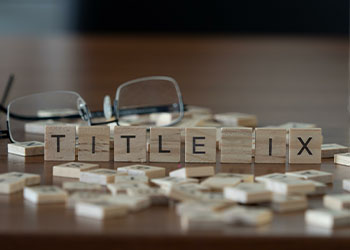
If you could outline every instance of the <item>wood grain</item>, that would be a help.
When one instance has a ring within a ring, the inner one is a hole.
[[[78,161],[110,161],[110,128],[107,126],[98,126],[86,127],[80,126],[78,129]]]
[[[27,142],[23,142],[13,143],[8,144],[8,153],[10,153],[23,156],[30,156],[43,155],[44,153],[44,143],[35,141],[31,141]]]
[[[319,128],[314,128],[304,129],[294,128],[289,130],[289,163],[294,164],[321,164],[321,154],[322,134],[322,130]]]
[[[100,110],[103,99],[106,94],[114,95],[117,87],[124,82],[138,77],[158,74],[172,76],[178,81],[185,103],[209,107],[216,113],[237,112],[256,114],[259,121],[258,126],[277,125],[291,121],[313,123],[322,128],[325,143],[335,143],[348,146],[348,54],[348,38],[269,36],[188,36],[143,36],[119,34],[115,36],[71,37],[0,37],[1,52],[0,63],[0,83],[5,83],[9,74],[14,72],[17,78],[9,97],[10,99],[37,92],[62,89],[77,91],[86,100],[90,110]],[[102,247],[129,249],[166,249],[230,249],[236,245],[240,250],[253,249],[269,250],[274,249],[349,249],[349,228],[338,229],[332,232],[315,230],[305,227],[303,211],[285,214],[275,214],[272,224],[264,228],[240,227],[225,227],[221,231],[201,232],[182,232],[174,210],[161,206],[155,206],[150,209],[123,218],[100,223],[75,217],[73,211],[58,205],[34,207],[24,202],[21,192],[9,196],[0,194],[0,233],[1,249],[26,249],[31,245],[38,249],[94,249]],[[334,184],[327,187],[327,193],[343,192],[341,188],[341,179],[350,177],[349,167],[334,164],[332,159],[323,159],[321,164],[297,164],[293,165],[275,164],[221,164],[217,154],[216,171],[261,175],[276,172],[304,170],[310,168],[334,173]],[[60,185],[69,179],[52,176],[52,167],[60,162],[45,162],[42,156],[24,157],[7,153],[6,140],[0,140],[0,172],[17,171],[40,174],[42,184]],[[192,166],[182,160],[180,164],[175,163],[151,163],[163,167],[169,172],[180,167]],[[112,161],[99,164],[103,168],[115,169],[127,164]],[[316,197],[309,200],[309,207],[319,207],[322,201]],[[4,123],[4,116],[0,115],[0,120]],[[39,140],[35,136],[29,140]]]
[[[128,128],[130,127],[118,127],[116,126],[114,130],[114,161],[127,162],[146,162],[147,158],[146,152],[147,142],[147,133],[146,128],[138,127]]]
[[[217,128],[185,128],[185,162],[204,163],[212,163],[216,161],[216,134]]]
[[[252,132],[253,134],[252,128],[231,128],[227,127],[221,129],[221,163],[252,163]]]
[[[45,127],[45,140],[44,153],[44,157],[46,161],[75,161],[75,150],[76,134],[76,130],[75,126],[59,126],[51,125]]]
[[[150,146],[150,162],[180,162],[181,144],[181,128],[154,128],[156,127],[150,129],[150,140],[149,138]]]
[[[268,128],[256,128],[255,131],[255,163],[286,163],[286,151],[287,147],[286,138],[287,133],[286,129]]]

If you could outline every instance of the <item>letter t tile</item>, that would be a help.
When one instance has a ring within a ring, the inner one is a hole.
[[[146,162],[147,158],[146,150],[147,148],[147,129],[143,127],[119,127],[117,125],[114,129],[114,161],[121,162]]]
[[[76,127],[67,125],[63,126],[51,126],[45,126],[45,138],[44,157],[45,161],[75,161],[75,151],[76,131]]]

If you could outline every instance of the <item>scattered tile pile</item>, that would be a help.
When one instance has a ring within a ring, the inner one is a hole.
[[[259,176],[254,179],[254,175],[235,173],[215,173],[213,166],[203,166],[182,168],[171,172],[167,177],[164,168],[144,165],[134,165],[118,168],[117,170],[98,168],[98,165],[78,162],[72,162],[59,165],[53,167],[53,175],[62,177],[79,178],[79,181],[64,182],[61,188],[57,186],[40,186],[40,176],[33,174],[14,172],[7,173],[0,175],[0,193],[8,194],[23,190],[24,199],[36,204],[66,203],[68,208],[74,208],[76,215],[102,220],[125,216],[129,213],[146,209],[154,205],[169,205],[171,201],[176,201],[176,212],[180,218],[182,229],[212,229],[221,228],[226,225],[239,225],[256,226],[270,223],[273,219],[273,214],[287,212],[305,210],[305,220],[308,225],[329,228],[340,226],[350,226],[350,193],[324,195],[328,184],[333,182],[332,174],[314,169],[285,173],[276,173]],[[314,195],[323,195],[324,208],[308,209],[308,197]],[[350,180],[343,180],[343,186],[344,190],[350,191]]]

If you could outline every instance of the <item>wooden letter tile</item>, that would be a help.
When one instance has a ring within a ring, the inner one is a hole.
[[[294,164],[321,164],[321,151],[322,137],[322,133],[320,128],[313,128],[305,129],[291,128],[289,131],[289,163]]]
[[[107,126],[93,126],[87,127],[83,126],[78,128],[78,143],[79,141],[78,150],[78,161],[110,161],[110,128]]]
[[[128,192],[129,190],[134,189],[147,189],[150,187],[146,184],[141,182],[123,182],[121,183],[115,183],[107,184],[107,187],[110,192],[114,195],[120,194],[124,194]]]
[[[203,195],[203,190],[208,190],[208,189],[198,184],[194,183],[182,183],[184,184],[171,185],[171,186],[167,188],[163,188],[169,197],[176,200],[186,200],[190,199],[195,200],[201,199]]]
[[[150,181],[155,184],[160,186],[162,188],[169,188],[174,185],[179,185],[187,183],[197,183],[199,182],[198,179],[190,178],[185,178],[173,177],[167,176],[169,177],[159,178],[155,178]]]
[[[350,194],[333,194],[329,195],[325,195],[323,198],[323,203],[325,207],[330,209],[337,210],[346,210],[350,212]]]
[[[96,192],[92,190],[79,191],[78,189],[73,189],[73,193],[69,196],[67,204],[68,209],[69,208],[74,208],[78,202],[90,202],[103,201],[112,196],[103,192]],[[75,182],[78,183],[88,185],[96,185],[98,184],[94,184]],[[68,190],[66,191],[71,191],[69,190]]]
[[[309,169],[310,170],[295,171],[291,172],[287,172],[286,175],[302,179],[311,180],[317,181],[323,183],[332,183],[333,181],[333,174],[331,173],[326,172],[317,170]]]
[[[30,141],[26,142],[20,142],[12,143],[8,144],[8,153],[13,154],[24,156],[29,156],[44,155],[44,144],[43,142],[33,141]]]
[[[349,148],[338,144],[322,144],[321,148],[322,150],[322,158],[330,158],[334,157],[335,154],[346,153],[349,151]]]
[[[115,183],[117,184],[122,183],[126,183],[124,182],[131,183],[129,182],[135,183],[139,182],[147,184],[149,183],[149,178],[147,176],[141,175],[117,175],[115,178]]]
[[[26,173],[20,172],[10,172],[0,175],[2,177],[15,178],[19,179],[23,179],[25,183],[25,186],[30,186],[40,184],[41,176],[37,174]]]
[[[252,127],[256,127],[257,123],[257,118],[256,116],[251,114],[247,114],[231,112],[232,113],[227,113],[215,114],[214,116],[215,120],[219,122],[223,125],[226,126],[233,126]]]
[[[255,163],[285,163],[286,159],[286,133],[287,135],[286,129],[268,128],[255,128]]]
[[[154,178],[158,178],[165,177],[165,168],[152,166],[144,165],[130,165],[132,166],[120,167],[117,170],[118,173],[126,173],[129,175],[133,175],[137,176],[139,175],[146,176],[151,179]]]
[[[264,184],[258,183],[242,183],[234,187],[229,187],[231,186],[224,187],[224,195],[227,199],[246,204],[253,203],[269,202],[272,198],[272,192],[266,189]]]
[[[25,184],[25,179],[22,178],[10,177],[3,174],[4,175],[0,175],[0,194],[8,194],[20,191],[24,188]]]
[[[266,183],[266,188],[276,193],[287,195],[290,194],[301,194],[303,195],[315,192],[316,188],[315,184],[313,182],[292,177],[287,176],[286,178],[271,178],[267,180],[266,179],[265,185]]]
[[[100,169],[95,169],[88,171],[84,171],[80,173],[80,181],[83,182],[90,183],[94,183],[103,185],[107,185],[107,183],[113,183],[117,174],[117,171],[112,169],[98,168]]]
[[[311,192],[312,193],[307,193],[308,196],[312,196],[323,195],[326,193],[327,189],[327,184],[322,183],[317,181],[309,180],[307,181],[310,182],[315,185],[315,191]]]
[[[334,155],[334,163],[337,164],[348,166],[350,166],[350,153],[345,153],[341,154],[338,154]]]
[[[181,128],[150,128],[150,162],[180,162],[181,136]]]
[[[170,177],[189,178],[194,177],[205,177],[212,176],[215,174],[215,170],[213,166],[200,166],[196,167],[187,167],[172,171],[169,174]]]
[[[82,171],[86,171],[94,169],[96,169],[100,166],[97,164],[92,164],[77,162],[68,162],[70,163],[60,164],[62,165],[53,166],[53,176],[65,177],[72,178],[80,178],[80,174]]]
[[[238,178],[242,181],[240,182],[254,182],[254,175],[248,174],[232,173],[219,173],[215,175],[216,177],[225,178]]]
[[[71,126],[66,125],[64,126],[45,126],[45,138],[44,159],[47,161],[75,161],[75,152],[76,130],[76,126]]]
[[[147,133],[146,128],[138,127],[118,127],[116,126],[114,130],[114,161],[123,162],[146,162],[147,159],[146,156]]]
[[[212,190],[218,191],[222,191],[224,187],[229,186],[235,186],[241,183],[243,179],[235,177],[231,177],[230,175],[222,175],[219,174],[212,177],[210,177],[203,181],[200,185],[201,185],[208,188]]]
[[[293,122],[287,122],[289,123],[282,124],[277,127],[281,128],[285,128],[287,129],[294,128],[315,128],[316,126],[316,124],[307,123]]]
[[[39,134],[44,135],[45,133],[45,127],[49,125],[53,125],[57,126],[66,125],[62,122],[48,120],[46,121],[38,121],[25,123],[24,128],[25,132],[28,133],[35,134]]]
[[[181,223],[181,227],[183,231],[188,231],[195,230],[193,231],[204,230],[219,230],[225,226],[224,222],[220,215],[220,214],[209,212],[205,211],[207,212],[196,213],[192,212],[182,216],[180,221]]]
[[[236,205],[236,203],[232,201],[225,200],[224,202],[208,202],[200,200],[186,200],[184,201],[176,204],[176,213],[180,216],[182,216],[188,214],[188,213],[203,212],[203,211],[212,213],[219,212],[219,211],[230,207]]]
[[[209,163],[216,163],[216,128],[186,128],[185,141],[185,162]]]
[[[230,208],[223,212],[223,218],[225,222],[231,224],[235,224],[249,226],[258,226],[266,224],[271,223],[271,222],[273,218],[273,213],[269,210],[271,209],[262,208],[248,207],[238,206],[234,206]]]
[[[268,174],[260,176],[255,177],[255,180],[258,182],[265,183],[270,180],[276,180],[285,179],[289,177],[285,174],[281,173],[270,173],[272,174]]]
[[[303,195],[288,195],[288,196],[275,193],[274,192],[271,207],[272,207],[274,211],[281,212],[290,212],[295,211],[304,210],[307,208],[308,204],[306,197]]]
[[[221,128],[221,163],[252,163],[252,128]]]
[[[332,228],[344,226],[349,226],[350,224],[350,213],[347,211],[341,211],[325,209],[311,209],[306,211],[305,216],[305,220],[307,225],[308,225],[325,228]]]
[[[121,217],[127,215],[128,211],[128,210],[127,206],[113,202],[108,199],[103,199],[105,200],[101,200],[86,202],[78,202],[75,207],[75,213],[77,216],[81,216],[100,220],[112,218]]]
[[[151,204],[150,198],[146,196],[130,196],[123,194],[119,194],[121,195],[116,195],[108,199],[115,203],[121,205],[126,206],[128,209],[129,210],[134,212],[139,211],[143,209],[148,208]]]
[[[68,182],[63,182],[62,184],[62,188],[67,191],[70,192],[76,192],[83,191],[87,192],[96,191],[103,191],[103,186],[93,183],[86,183],[74,181],[70,181]]]
[[[150,200],[152,205],[168,205],[169,201],[169,198],[168,198],[163,190],[159,188],[149,187],[151,188],[145,189],[132,189],[128,190],[127,194],[130,196],[139,196],[148,197]]]
[[[59,203],[65,203],[67,198],[67,193],[63,190],[60,188],[56,186],[37,186],[35,187],[26,187],[25,186],[23,195],[26,200],[28,200],[33,203],[38,204]]]

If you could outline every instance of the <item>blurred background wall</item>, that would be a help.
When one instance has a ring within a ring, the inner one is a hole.
[[[157,0],[141,1],[136,0],[126,1],[66,0],[0,0],[0,35],[23,34],[82,33],[146,32],[152,32],[211,33],[262,34],[260,33],[331,35],[348,35],[349,0],[292,0],[284,1],[272,0],[260,1],[256,0],[240,1],[225,0],[207,1],[192,1],[188,0],[166,1]]]
[[[348,135],[336,140],[330,137],[340,128],[334,122],[342,125],[341,130],[344,136],[348,132],[349,117],[348,113],[349,51],[348,31],[349,27],[349,0],[264,0],[230,1],[226,0],[206,1],[183,0],[171,1],[143,1],[41,0],[0,0],[0,93],[2,93],[10,73],[16,73],[16,82],[12,89],[9,99],[37,92],[60,89],[77,91],[86,99],[92,109],[101,109],[103,97],[107,94],[114,97],[116,88],[123,82],[139,77],[154,75],[166,75],[174,77],[179,83],[185,102],[209,107],[215,112],[234,111],[257,114],[261,125],[275,125],[290,121],[308,122],[316,124],[324,129],[324,134],[331,142],[347,140]]]

